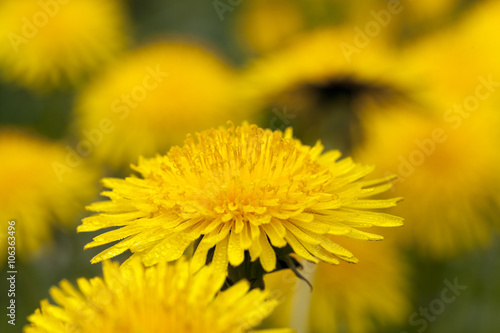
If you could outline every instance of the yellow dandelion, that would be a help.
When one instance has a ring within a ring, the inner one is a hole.
[[[324,261],[338,264],[337,258],[353,262],[358,260],[349,252],[325,236],[331,234],[364,240],[379,240],[383,237],[357,229],[373,226],[398,226],[403,223],[401,218],[369,210],[394,206],[399,199],[375,200],[366,198],[391,188],[387,178],[368,181],[360,180],[373,170],[372,166],[357,165],[349,158],[338,161],[341,153],[333,151],[322,154],[323,147],[319,142],[313,147],[307,146],[292,138],[291,128],[285,133],[261,129],[254,125],[245,124],[240,127],[220,128],[197,133],[195,138],[189,135],[183,147],[174,147],[165,155],[149,159],[140,158],[138,165],[132,167],[141,175],[122,179],[104,179],[102,183],[112,191],[102,192],[112,200],[92,204],[87,209],[100,213],[84,219],[77,231],[94,231],[117,226],[122,227],[97,236],[85,248],[90,248],[122,240],[91,259],[93,263],[111,258],[129,249],[149,267],[162,260],[170,261],[179,259],[189,245],[198,241],[192,264],[196,271],[205,264],[209,250],[215,248],[213,259],[218,270],[225,273],[228,265],[237,266],[243,262],[247,251],[252,262],[258,259],[266,272],[276,269],[276,256],[274,248],[282,248],[289,245],[297,255],[313,262]]]
[[[73,169],[66,169],[67,173],[61,174],[57,168],[66,159],[66,151],[62,146],[14,130],[1,129],[0,134],[0,189],[0,218],[2,222],[15,221],[16,254],[22,259],[29,254],[36,251],[51,238],[51,226],[58,225],[67,227],[74,225],[77,213],[83,211],[81,207],[97,193],[94,183],[98,176],[83,164]],[[0,241],[0,246],[6,249],[7,237],[3,232]],[[5,260],[6,251],[2,251],[0,263]]]
[[[206,126],[215,126],[228,120],[241,121],[249,116],[238,102],[235,71],[210,51],[192,43],[171,41],[153,44],[135,51],[123,59],[94,82],[80,97],[77,110],[78,116],[77,122],[83,139],[93,141],[94,149],[91,155],[116,167],[127,166],[140,155],[152,156],[159,151],[166,151],[172,144],[181,144],[186,132],[202,130]]]
[[[0,3],[0,34],[2,38],[0,42],[0,65],[5,78],[36,90],[45,90],[62,86],[66,83],[75,84],[86,75],[114,57],[126,45],[126,38],[123,31],[125,24],[125,16],[120,1],[114,0],[101,1],[97,0],[81,0],[61,1],[45,0],[41,1],[33,0],[5,0]]]
[[[284,94],[295,92],[302,87],[315,87],[327,89],[329,85],[339,84],[346,81],[350,81],[363,85],[390,85],[388,73],[392,70],[394,56],[386,44],[386,40],[381,35],[376,38],[371,38],[367,36],[363,43],[358,38],[356,32],[346,28],[332,28],[328,27],[304,33],[296,37],[288,46],[250,64],[244,74],[244,79],[248,86],[248,91],[252,99],[258,99],[266,102]]]
[[[41,301],[41,308],[27,318],[32,323],[24,328],[25,333],[36,333],[49,332],[53,333],[130,332],[166,332],[187,333],[210,332],[216,333],[247,332],[254,327],[274,309],[278,302],[268,297],[270,293],[256,289],[249,291],[249,282],[242,281],[219,294],[223,279],[209,267],[205,267],[196,274],[190,273],[189,262],[182,260],[170,265],[163,263],[145,269],[141,262],[136,260],[128,266],[119,268],[118,263],[106,261],[103,265],[103,278],[98,277],[88,280],[84,278],[78,279],[76,288],[66,280],[62,281],[59,286],[50,288],[50,295],[57,305],[53,305],[46,300]],[[292,330],[268,330],[278,333],[291,333]]]
[[[362,161],[374,161],[383,172],[399,174],[395,189],[398,195],[404,196],[407,201],[392,212],[403,215],[408,222],[398,238],[404,245],[414,245],[421,253],[438,258],[445,258],[489,242],[492,234],[492,228],[486,216],[499,209],[498,193],[500,182],[498,167],[500,160],[497,144],[500,138],[497,131],[500,121],[495,111],[483,107],[467,118],[446,118],[443,113],[422,112],[420,108],[414,106],[397,104],[380,106],[375,103],[367,103],[362,116],[365,132],[365,142],[354,155]]]
[[[355,115],[351,110],[351,99],[364,94],[385,97],[396,93],[390,74],[393,66],[393,56],[382,35],[376,38],[366,37],[362,43],[356,32],[349,28],[336,28],[328,27],[304,33],[296,38],[286,47],[280,49],[250,64],[242,76],[242,86],[247,103],[257,109],[272,110],[269,126],[274,129],[283,129],[292,125],[301,138],[307,142],[313,142],[320,137],[327,147],[350,151],[351,142],[347,140],[358,125]]]
[[[374,244],[344,239],[341,243],[356,252],[360,261],[357,265],[343,264],[336,266],[318,263],[312,283],[311,307],[303,311],[308,311],[309,315],[306,319],[311,332],[325,332],[332,333],[336,332],[365,333],[381,331],[383,327],[402,323],[407,320],[410,308],[409,297],[410,286],[407,278],[408,268],[399,254],[398,248],[390,241],[378,242]],[[292,304],[298,301],[296,297],[300,283],[290,272],[280,271],[266,276],[266,287],[281,303],[266,321],[270,325],[286,325],[291,319],[290,311]]]
[[[477,95],[482,104],[490,101],[491,93],[498,89],[500,78],[500,68],[497,63],[500,56],[500,46],[495,41],[495,33],[500,17],[500,3],[496,1],[478,3],[475,8],[469,11],[463,20],[440,31],[420,39],[404,48],[397,60],[398,70],[394,70],[391,74],[401,87],[405,89],[414,98],[423,103],[445,110],[456,104],[460,104],[470,95]],[[476,107],[474,101],[468,101],[467,109]],[[482,88],[477,87],[484,84]]]

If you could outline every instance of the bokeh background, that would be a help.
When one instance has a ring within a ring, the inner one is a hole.
[[[499,135],[500,115],[500,3],[492,0],[394,1],[372,0],[349,1],[329,0],[196,0],[174,1],[76,0],[64,1],[0,0],[0,197],[2,277],[1,281],[2,309],[7,306],[7,221],[15,219],[17,248],[16,327],[9,326],[4,315],[0,325],[2,332],[19,331],[51,287],[61,280],[101,275],[101,266],[89,262],[101,249],[82,250],[94,235],[75,232],[88,204],[99,199],[101,177],[130,175],[139,155],[149,157],[182,143],[186,134],[216,126],[247,121],[278,131],[293,126],[295,135],[308,145],[320,139],[327,149],[336,149],[362,163],[377,165],[375,172],[378,176],[398,175],[388,196],[406,198],[392,213],[405,217],[406,225],[393,231],[373,230],[386,236],[384,241],[348,244],[360,261],[358,265],[320,266],[311,275],[312,297],[304,296],[305,283],[299,282],[287,271],[268,275],[267,285],[283,303],[262,327],[286,327],[291,320],[301,332],[500,332],[500,245],[499,238],[500,176]]]

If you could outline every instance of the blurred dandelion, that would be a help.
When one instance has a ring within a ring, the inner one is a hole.
[[[383,105],[367,102],[363,108],[363,122],[366,135],[365,144],[358,149],[354,156],[362,161],[371,161],[377,164],[382,172],[395,173],[400,176],[395,187],[397,194],[404,196],[411,204],[402,204],[393,211],[403,216],[409,221],[398,237],[404,245],[414,244],[422,253],[439,258],[448,257],[479,245],[485,245],[490,241],[492,234],[492,226],[487,217],[498,211],[498,190],[500,186],[500,179],[497,166],[500,161],[497,146],[500,138],[497,129],[500,124],[498,115],[492,110],[484,109],[462,123],[459,128],[454,129],[451,122],[446,122],[438,112],[434,113],[430,110],[422,111],[419,107],[406,104]]]
[[[294,123],[294,129],[305,142],[314,142],[319,136],[328,148],[336,148],[349,153],[353,144],[350,140],[359,127],[358,119],[351,109],[351,102],[359,96],[368,95],[384,98],[398,93],[391,76],[386,74],[392,71],[394,55],[386,45],[383,38],[371,41],[369,47],[357,48],[354,43],[355,35],[350,29],[328,27],[308,32],[298,36],[288,45],[251,63],[243,74],[242,80],[248,104],[263,110],[272,106],[287,106],[289,113],[296,116],[301,120]]]
[[[266,56],[251,63],[244,74],[249,86],[249,91],[255,93],[254,98],[260,99],[273,98],[284,92],[289,92],[302,85],[315,84],[319,86],[334,82],[340,82],[347,79],[368,85],[390,85],[387,79],[391,77],[386,75],[392,67],[392,60],[394,56],[391,51],[387,48],[383,39],[374,40],[367,49],[353,50],[355,34],[348,29],[326,27],[298,35],[290,44]]]
[[[102,119],[108,119],[112,124],[112,128],[94,148],[93,156],[115,168],[126,167],[140,155],[151,156],[158,152],[165,151],[173,144],[180,144],[188,132],[201,130],[231,120],[240,122],[251,115],[239,103],[236,72],[209,50],[201,46],[184,41],[171,41],[153,44],[134,51],[101,76],[81,94],[77,108],[77,128],[82,131],[89,131],[98,127]]]
[[[408,98],[403,102],[394,99],[389,103],[379,103],[369,100],[359,102],[365,138],[363,146],[358,149],[356,155],[360,160],[374,162],[383,171],[396,173],[400,175],[396,190],[413,205],[402,205],[394,211],[411,221],[399,237],[404,244],[414,244],[422,253],[441,259],[456,255],[477,246],[489,244],[493,233],[493,225],[488,219],[498,211],[499,203],[497,194],[500,184],[496,166],[500,161],[496,146],[500,138],[497,130],[500,120],[495,110],[500,106],[500,73],[497,61],[500,49],[491,34],[498,22],[499,2],[480,2],[474,6],[467,17],[443,30],[420,39],[404,48],[396,64],[400,69],[390,73],[394,80]]]
[[[258,290],[249,291],[249,283],[243,280],[224,292],[218,293],[224,279],[209,267],[205,267],[196,274],[190,273],[189,262],[182,260],[170,265],[163,262],[153,267],[145,268],[139,260],[133,260],[128,267],[119,267],[118,262],[103,262],[103,278],[97,277],[90,280],[81,277],[77,282],[78,289],[65,280],[61,282],[59,287],[51,287],[50,294],[57,305],[50,304],[47,299],[41,302],[41,308],[29,317],[31,324],[24,329],[25,333],[50,332],[170,332],[183,333],[206,332],[247,332],[254,327],[274,309],[277,304],[275,300],[269,298],[269,293]],[[291,333],[291,330],[268,330],[278,333]]]
[[[61,182],[53,168],[53,162],[64,161],[66,153],[63,147],[56,143],[52,143],[37,137],[12,129],[0,129],[0,187],[0,220],[5,221],[16,220],[16,251],[20,258],[26,258],[51,241],[51,227],[56,226],[70,227],[74,225],[77,214],[83,211],[82,206],[97,193],[97,189],[94,185],[97,178],[97,173],[82,165],[65,175]],[[0,239],[0,246],[4,247],[7,238],[3,235]],[[0,263],[4,261],[6,252],[2,250]]]
[[[497,62],[500,55],[500,45],[496,41],[495,33],[500,17],[500,3],[496,1],[483,1],[476,4],[463,19],[437,32],[423,37],[407,45],[401,50],[400,55],[395,62],[395,70],[389,74],[397,84],[408,95],[425,108],[446,110],[452,108],[454,104],[460,104],[470,95],[479,94],[485,97],[481,98],[481,104],[499,100],[500,94],[497,90],[500,85],[500,67]],[[477,88],[484,81],[488,82],[484,88]],[[472,104],[466,108],[474,108]]]
[[[65,1],[5,0],[0,3],[0,35],[4,37],[0,41],[0,67],[5,78],[37,91],[45,91],[62,87],[66,84],[77,84],[87,75],[115,57],[115,55],[125,47],[127,38],[124,33],[126,18],[121,2],[116,0],[77,0]]]

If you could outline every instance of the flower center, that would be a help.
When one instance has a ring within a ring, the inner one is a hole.
[[[166,157],[162,159],[157,171],[145,176],[158,186],[158,201],[164,202],[164,209],[175,208],[179,216],[186,219],[219,219],[223,222],[236,221],[253,221],[256,225],[270,221],[271,216],[277,216],[284,210],[292,209],[291,205],[304,204],[314,198],[314,193],[322,192],[323,182],[331,177],[327,167],[322,166],[314,159],[321,151],[320,145],[311,148],[299,145],[291,138],[284,138],[280,132],[265,131],[253,126],[230,131],[210,131],[198,135],[198,143],[191,137],[187,139],[185,147],[173,147]],[[265,213],[266,219],[260,219]]]

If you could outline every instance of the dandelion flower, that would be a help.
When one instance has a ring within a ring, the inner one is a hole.
[[[68,227],[73,225],[77,213],[82,210],[82,206],[96,194],[97,190],[94,185],[97,175],[83,164],[68,171],[63,175],[56,173],[54,167],[55,163],[64,163],[66,156],[66,151],[62,146],[10,129],[1,129],[0,134],[0,189],[0,221],[15,221],[16,241],[16,253],[21,259],[36,251],[51,238],[51,227],[57,225]],[[0,247],[5,248],[7,239],[4,234],[0,239]],[[1,263],[4,259],[6,251],[2,251]]]
[[[362,161],[372,161],[377,164],[381,172],[399,174],[395,187],[396,193],[403,196],[410,204],[403,203],[392,211],[402,215],[409,221],[398,237],[402,244],[415,246],[421,254],[437,258],[447,258],[480,245],[489,244],[493,230],[487,217],[497,211],[499,206],[498,193],[500,186],[498,167],[500,160],[497,146],[500,138],[497,130],[500,123],[496,111],[488,108],[480,108],[468,118],[459,119],[459,123],[443,117],[439,112],[422,112],[419,107],[404,104],[382,105],[367,103],[364,108],[362,117],[366,134],[365,143],[357,149],[355,156]]]
[[[423,254],[437,258],[447,258],[482,245],[489,244],[492,232],[492,226],[487,217],[499,209],[498,192],[500,181],[498,175],[499,156],[497,151],[499,118],[496,114],[500,104],[497,91],[500,75],[498,63],[500,48],[493,35],[498,25],[500,2],[477,2],[461,21],[435,34],[429,35],[406,48],[401,56],[400,69],[392,74],[412,100],[412,104],[377,105],[371,102],[362,107],[363,118],[366,140],[355,155],[362,160],[376,163],[382,171],[400,174],[396,189],[411,205],[401,205],[396,212],[411,220],[399,238],[407,245],[413,244]]]
[[[462,20],[436,33],[431,34],[412,43],[402,50],[396,62],[398,69],[390,73],[397,84],[415,99],[427,106],[440,108],[444,111],[456,104],[462,104],[469,95],[478,95],[482,104],[489,103],[493,100],[491,92],[497,89],[500,76],[500,68],[497,63],[500,56],[500,46],[495,41],[495,33],[500,17],[500,3],[496,1],[486,1],[477,3]],[[467,109],[475,108],[474,103],[467,105]],[[477,87],[483,85],[482,89]]]
[[[6,79],[11,80],[35,90],[45,90],[62,86],[66,83],[76,84],[86,75],[111,59],[126,45],[126,38],[123,32],[125,24],[125,16],[120,1],[114,0],[99,1],[92,0],[50,1],[24,0],[5,0],[0,3],[0,34],[2,38],[0,42],[0,66]]]
[[[358,121],[351,109],[351,101],[356,97],[363,94],[385,97],[396,92],[390,74],[394,63],[392,53],[382,37],[370,42],[369,47],[356,46],[356,35],[351,29],[328,27],[305,33],[297,37],[287,46],[251,63],[242,75],[246,103],[258,109],[274,111],[270,116],[269,128],[282,130],[291,125],[301,138],[307,142],[313,142],[319,137],[329,149],[334,148],[349,152],[352,144],[345,139],[353,135],[358,126]],[[296,117],[301,120],[292,123]]]
[[[41,308],[27,318],[32,323],[24,329],[24,333],[36,333],[49,332],[60,333],[73,332],[77,333],[104,332],[114,333],[141,332],[171,332],[182,333],[211,332],[215,333],[244,332],[255,326],[275,308],[277,301],[268,298],[268,293],[256,289],[249,291],[249,282],[242,281],[223,292],[218,293],[223,279],[209,267],[205,267],[196,274],[191,274],[188,261],[182,260],[170,265],[163,263],[146,269],[138,260],[125,267],[109,261],[103,263],[103,278],[98,277],[88,280],[82,277],[77,281],[78,289],[64,279],[58,287],[51,287],[50,294],[57,305],[53,305],[46,300],[41,301]],[[290,330],[268,330],[277,333],[293,332]]]
[[[225,272],[228,265],[237,266],[243,262],[247,250],[252,261],[259,259],[264,270],[268,272],[276,268],[275,248],[282,248],[289,245],[297,255],[313,262],[324,261],[338,264],[337,258],[353,262],[357,261],[353,254],[329,239],[328,234],[339,235],[362,240],[379,240],[383,237],[357,229],[373,226],[398,226],[403,223],[401,218],[369,210],[394,206],[399,199],[375,200],[366,198],[391,188],[387,178],[368,181],[360,180],[372,171],[374,167],[355,164],[349,158],[338,161],[341,153],[333,151],[322,154],[323,147],[319,142],[313,147],[307,146],[292,138],[291,129],[285,132],[265,130],[253,125],[244,124],[240,127],[211,129],[187,138],[183,147],[174,147],[165,155],[148,159],[140,158],[138,165],[133,167],[140,175],[122,179],[104,179],[102,183],[112,191],[102,192],[112,200],[92,204],[87,209],[100,213],[84,219],[77,231],[93,231],[114,227],[121,227],[95,237],[85,248],[90,248],[122,240],[91,259],[93,263],[113,257],[129,249],[149,267],[162,260],[172,261],[180,258],[188,246],[196,240],[198,244],[193,259],[193,269],[198,269],[205,264],[208,251],[215,247],[213,258],[217,270]]]
[[[181,144],[187,132],[203,130],[207,126],[215,126],[228,120],[241,121],[249,116],[238,102],[236,83],[236,72],[210,51],[193,43],[171,41],[153,44],[134,51],[101,76],[83,92],[79,99],[77,110],[78,116],[77,125],[85,140],[85,133],[99,128],[103,119],[107,119],[110,123],[109,129],[103,133],[103,139],[96,145],[92,156],[116,168],[127,166],[140,155],[152,156],[159,151],[164,151],[174,144]]]
[[[394,57],[383,38],[375,40],[367,48],[360,48],[355,42],[355,33],[345,28],[333,28],[327,27],[304,33],[296,37],[288,46],[274,52],[250,64],[244,74],[244,79],[248,85],[248,92],[256,94],[253,98],[267,99],[273,98],[286,92],[292,92],[303,86],[311,85],[320,87],[324,87],[330,84],[340,83],[348,79],[359,84],[374,85],[390,85],[391,82],[387,81],[387,73],[391,71]]]

